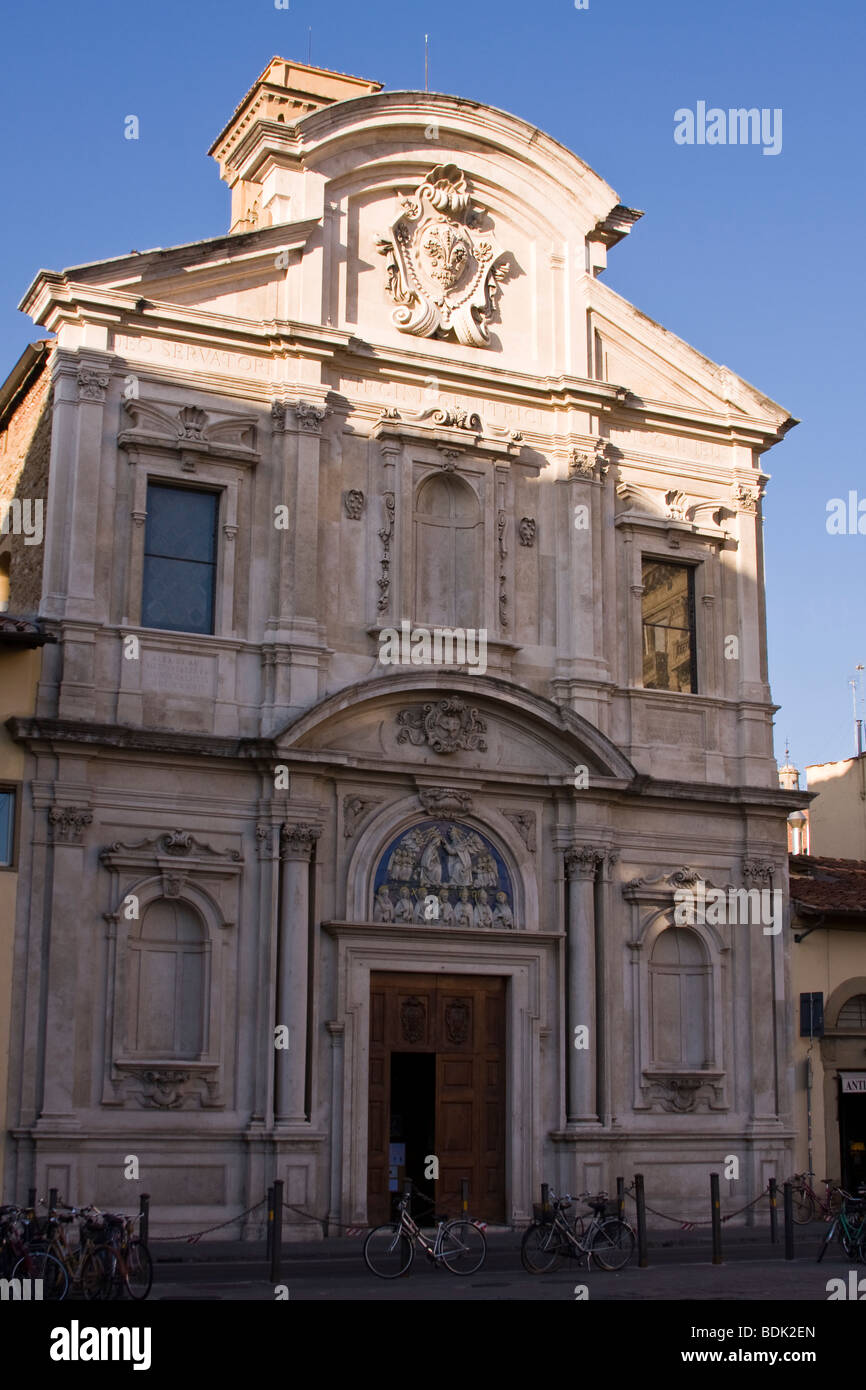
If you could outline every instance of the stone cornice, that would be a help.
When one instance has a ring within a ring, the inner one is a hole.
[[[210,757],[248,762],[264,758],[269,767],[275,753],[270,740],[236,739],[203,734],[179,733],[163,730],[130,727],[125,725],[99,724],[52,718],[14,718],[7,720],[5,726],[14,740],[32,749],[45,749],[57,745],[87,745],[136,752]]]
[[[676,435],[686,429],[700,439],[763,451],[779,440],[792,422],[789,417],[778,426],[768,419],[631,396],[624,386],[566,375],[536,376],[484,363],[483,367],[408,348],[370,344],[345,330],[301,321],[243,319],[157,299],[142,300],[138,293],[78,283],[57,272],[41,272],[18,307],[55,333],[65,324],[99,323],[127,335],[181,341],[202,349],[258,355],[267,360],[293,362],[299,348],[347,373],[363,373],[365,359],[370,361],[372,375],[421,386],[432,374],[440,379],[443,390],[490,397],[521,407],[555,411],[583,410],[601,414],[612,428],[625,429],[660,427]],[[232,392],[248,398],[281,390],[279,374],[275,369],[266,380],[195,371],[185,373],[185,379],[231,383]],[[144,361],[141,370],[177,380],[177,364]],[[532,439],[548,441],[550,449],[567,442],[568,426],[561,440],[557,431],[532,431]],[[732,467],[722,464],[701,467],[702,476],[730,479]],[[666,460],[670,472],[691,470],[687,460]],[[281,226],[239,236],[245,238],[285,231]],[[286,242],[277,236],[263,255]],[[117,363],[135,360],[117,352]],[[221,264],[231,267],[237,262],[227,257]]]
[[[621,206],[618,195],[595,171],[568,148],[524,119],[485,104],[441,93],[390,90],[358,98],[351,98],[304,116],[295,127],[302,141],[301,154],[307,168],[321,162],[335,142],[345,145],[352,137],[360,144],[368,142],[371,132],[381,141],[383,128],[395,128],[404,141],[411,138],[413,126],[418,132],[418,151],[413,153],[420,167],[425,146],[423,131],[432,124],[439,126],[441,142],[453,134],[474,145],[506,151],[513,158],[516,150],[560,191],[563,200],[571,200],[585,215],[584,235]]]
[[[518,459],[524,437],[517,431],[498,430],[486,424],[480,415],[434,407],[411,415],[392,407],[385,410],[371,432],[375,439],[420,444],[442,449],[446,447],[459,453],[467,452],[474,456],[487,456],[504,459]]]
[[[40,270],[17,306],[39,323],[53,305],[78,320],[88,307],[97,313],[111,308],[122,311],[133,308],[140,302],[140,282],[148,279],[148,271],[153,271],[161,283],[170,283],[170,271],[177,270],[187,286],[223,268],[254,270],[258,261],[273,261],[275,250],[302,250],[322,219],[312,218],[198,241],[71,267],[64,271]],[[120,289],[97,282],[110,276],[136,283],[134,289]],[[165,309],[181,309],[181,305],[166,303]],[[195,315],[200,316],[203,311],[196,308]],[[147,300],[148,305],[159,302]]]

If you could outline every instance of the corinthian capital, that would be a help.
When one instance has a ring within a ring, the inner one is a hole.
[[[93,822],[93,815],[90,809],[75,807],[63,807],[56,805],[49,809],[48,819],[53,829],[54,842],[80,843],[85,828]]]
[[[605,860],[605,851],[595,846],[572,846],[565,851],[565,860],[566,872],[569,878],[586,879],[593,879],[598,868]]]
[[[284,823],[281,827],[280,833],[281,847],[281,857],[285,860],[302,859],[309,860],[314,845],[322,832],[322,826],[302,823]]]

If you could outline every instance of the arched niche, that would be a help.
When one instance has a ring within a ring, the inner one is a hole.
[[[413,521],[415,556],[414,619],[418,623],[473,628],[481,626],[483,535],[483,520],[478,498],[467,482],[452,473],[439,472],[425,478],[416,489]]]

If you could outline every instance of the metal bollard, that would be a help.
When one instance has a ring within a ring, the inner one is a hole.
[[[463,1178],[461,1181],[461,1207],[464,1218],[468,1215],[469,1197],[469,1179]]]
[[[283,1184],[282,1180],[275,1180],[273,1187],[273,1230],[271,1248],[271,1262],[270,1273],[271,1281],[274,1285],[280,1282],[281,1249],[282,1239],[282,1212]]]
[[[274,1191],[273,1186],[269,1186],[267,1193],[266,1238],[266,1260],[269,1262],[271,1258],[273,1234],[273,1223]]]
[[[142,1243],[147,1244],[149,1233],[149,1211],[150,1193],[142,1193],[140,1196],[140,1208],[139,1237]]]
[[[783,1189],[784,1197],[785,1254],[785,1260],[791,1260],[795,1259],[794,1250],[793,1192],[792,1183],[786,1182]]]
[[[625,1217],[625,1208],[624,1177],[616,1177],[617,1206],[617,1216],[620,1221],[624,1221]]]
[[[48,1204],[48,1212],[49,1218],[53,1215],[57,1205],[58,1193],[56,1188],[52,1187],[49,1191]]]
[[[772,1244],[776,1244],[778,1239],[777,1226],[777,1185],[775,1177],[770,1177],[769,1182],[770,1224],[770,1240]]]
[[[710,1177],[711,1189],[712,1248],[712,1263],[717,1266],[722,1263],[720,1196],[720,1178],[718,1173],[711,1173]]]
[[[648,1268],[648,1258],[644,1178],[642,1174],[635,1174],[634,1182],[637,1220],[638,1252],[638,1268]]]
[[[550,1206],[549,1195],[549,1185],[546,1183],[542,1183],[541,1188],[541,1206],[543,1211],[547,1212]]]

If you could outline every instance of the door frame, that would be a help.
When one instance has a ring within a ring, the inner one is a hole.
[[[323,929],[335,939],[337,950],[337,1010],[328,1031],[342,1042],[341,1060],[333,1069],[331,1132],[334,1149],[332,1172],[339,1173],[339,1191],[332,1193],[331,1209],[343,1223],[363,1225],[367,1222],[370,976],[375,972],[498,976],[506,979],[505,1096],[506,1120],[518,1114],[525,1122],[506,1125],[505,1172],[505,1207],[507,1224],[523,1224],[531,1219],[533,1195],[542,1179],[544,1137],[556,1125],[560,1048],[549,1037],[556,1001],[554,995],[562,944],[561,934],[486,931],[483,943],[475,933],[416,926],[410,930],[385,924],[322,923]]]

